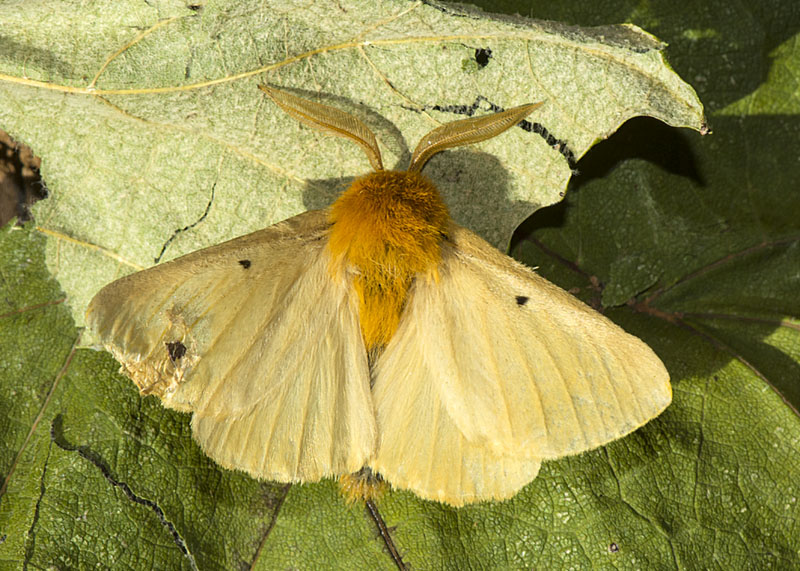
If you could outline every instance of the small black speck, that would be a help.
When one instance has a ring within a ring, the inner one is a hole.
[[[251,266],[251,262],[252,261],[244,259],[246,260],[239,260],[238,264],[239,263],[244,269],[249,269]]]
[[[187,348],[183,343],[179,341],[173,342],[167,342],[166,344],[169,356],[172,361],[175,362],[179,360],[186,354]]]
[[[528,301],[530,297],[524,296],[516,296],[516,300],[517,304],[521,306],[525,305]]]
[[[619,550],[619,546],[615,543],[611,543],[609,546],[609,552],[613,553],[617,553]]]
[[[492,55],[492,50],[488,48],[479,48],[475,50],[475,59],[481,69],[482,68],[487,66]]]

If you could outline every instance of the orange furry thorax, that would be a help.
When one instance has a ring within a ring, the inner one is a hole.
[[[440,243],[447,231],[449,215],[436,187],[419,172],[377,171],[356,179],[332,206],[330,214],[331,227],[329,239],[329,247],[334,260],[343,260],[358,272],[354,284],[360,300],[360,324],[367,350],[386,345],[396,330],[408,290],[415,274],[427,274],[434,277],[441,258]]]

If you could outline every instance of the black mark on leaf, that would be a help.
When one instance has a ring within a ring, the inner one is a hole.
[[[180,234],[191,229],[203,221],[207,216],[214,200],[216,180],[212,186],[208,202],[202,215],[197,220],[192,223],[174,231],[172,236],[169,237],[163,245],[160,253],[154,260],[155,263],[159,263],[170,243]],[[189,73],[188,66],[187,68],[187,78]]]
[[[30,527],[27,534],[28,539],[25,551],[25,559],[23,568],[27,568],[27,563],[32,560],[35,552],[37,535],[38,523],[41,509],[41,505],[46,493],[45,483],[48,472],[49,461],[52,447],[52,445],[47,447],[47,454],[42,469],[39,485],[39,494],[35,504],[35,508]],[[2,539],[5,541],[5,534]]]
[[[249,260],[243,259],[245,260],[239,260],[238,263],[245,269],[249,269],[251,266],[251,261]]]
[[[76,452],[79,456],[93,465],[100,471],[107,481],[120,490],[132,501],[148,508],[156,514],[162,525],[171,535],[176,545],[187,558],[191,569],[198,569],[194,557],[189,551],[185,542],[175,527],[166,517],[159,505],[152,501],[135,494],[128,484],[119,480],[113,475],[106,462],[95,452],[86,446],[74,445],[66,440],[63,433],[63,417],[59,414],[52,420],[50,433],[51,441],[64,451]]]
[[[492,50],[488,48],[479,48],[475,50],[475,59],[478,64],[480,68],[486,67],[492,57]]]
[[[528,302],[529,298],[530,297],[524,296],[516,296],[516,301],[519,306],[523,306]]]

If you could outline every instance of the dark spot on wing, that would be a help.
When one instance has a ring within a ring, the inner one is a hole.
[[[482,68],[487,66],[489,62],[489,60],[492,56],[492,50],[488,48],[479,48],[475,50],[475,59],[481,69]]]
[[[519,306],[523,306],[524,305],[528,302],[529,298],[530,297],[524,296],[516,296],[516,301]]]
[[[178,341],[165,343],[171,360],[175,362],[179,360],[186,354],[187,348],[182,342]]]
[[[239,260],[238,264],[239,263],[244,269],[249,269],[251,266],[251,262],[252,261],[244,259],[246,260]]]
[[[613,553],[617,553],[619,550],[619,546],[615,543],[611,543],[609,546],[609,552]]]

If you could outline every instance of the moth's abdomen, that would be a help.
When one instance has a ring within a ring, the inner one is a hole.
[[[434,274],[441,259],[440,243],[447,231],[449,216],[436,188],[427,178],[416,172],[378,171],[355,180],[332,207],[330,217],[332,223],[329,246],[334,260],[343,260],[359,273],[353,284],[360,298],[360,323],[367,350],[386,345],[396,330],[409,286],[416,274]]]

